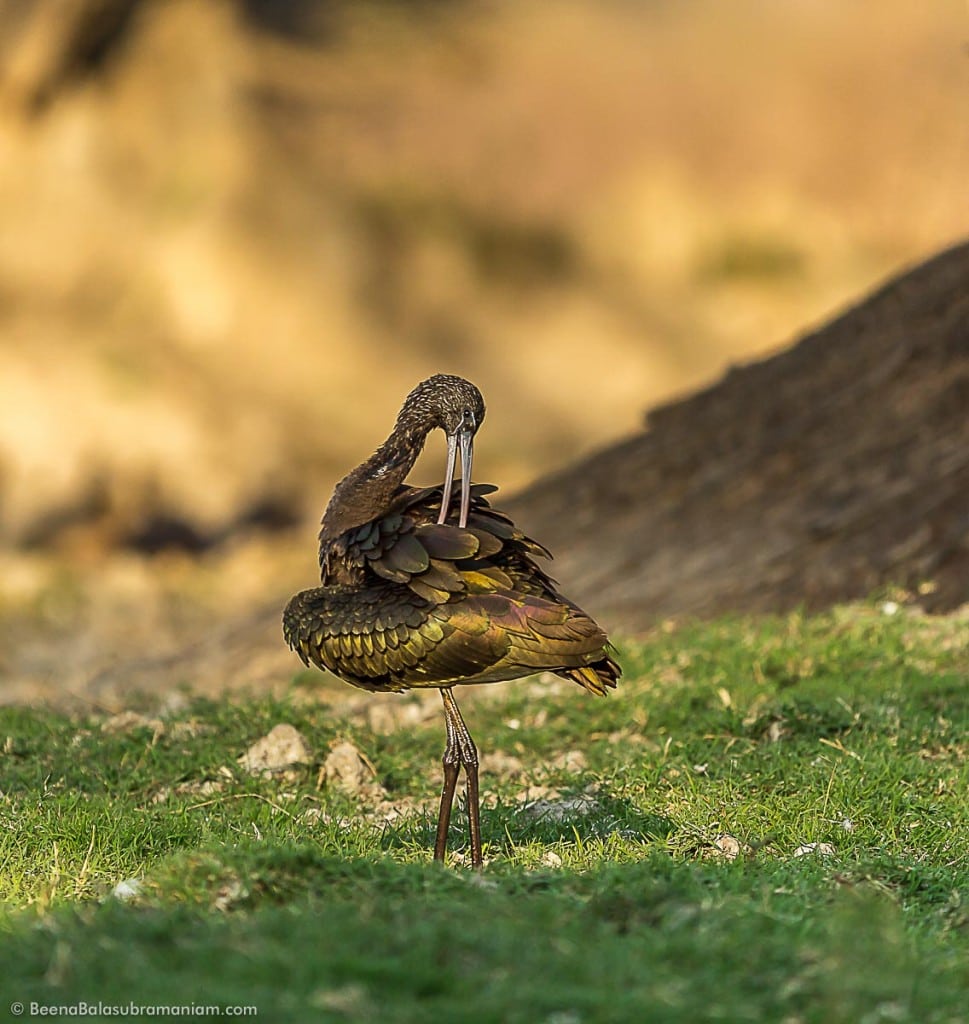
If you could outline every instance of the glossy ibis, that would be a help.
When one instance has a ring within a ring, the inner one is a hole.
[[[434,858],[444,860],[455,787],[461,765],[465,768],[472,866],[482,865],[477,751],[451,690],[456,684],[496,682],[547,670],[572,680],[599,696],[621,676],[604,632],[591,617],[562,595],[534,559],[550,554],[485,499],[496,487],[471,484],[473,440],[486,412],[479,389],[459,376],[436,375],[418,385],[406,398],[390,435],[371,457],[338,483],[324,514],[318,541],[322,586],[296,594],[284,610],[284,638],[305,664],[325,668],[356,686],[375,692],[438,687],[444,702],[446,733],[444,774]],[[417,489],[403,484],[432,429],[445,431],[448,453],[444,485]],[[456,524],[449,520],[457,486],[453,481],[458,452],[461,464],[460,499]]]

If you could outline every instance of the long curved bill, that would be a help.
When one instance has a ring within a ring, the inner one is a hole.
[[[457,455],[460,446],[461,474],[461,490],[459,524],[461,528],[466,527],[469,513],[472,465],[473,461],[473,433],[469,430],[461,430],[456,435],[447,435],[447,459],[444,483],[442,487],[442,503],[437,525],[445,524],[449,510]]]
[[[465,430],[460,433],[461,474],[461,497],[459,525],[462,529],[466,527],[469,513],[471,481],[473,454],[473,435],[470,430]]]
[[[447,457],[445,477],[442,489],[442,499],[440,513],[436,524],[440,525],[445,523],[449,510],[456,458],[457,448],[457,436],[448,434],[447,439]]]

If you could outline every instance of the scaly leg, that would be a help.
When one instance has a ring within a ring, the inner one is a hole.
[[[445,698],[446,747],[442,760],[444,771],[444,781],[442,790],[437,831],[433,860],[443,862],[445,858],[448,832],[456,784],[460,768],[460,756],[455,726],[448,709],[447,699]],[[442,689],[442,697],[451,691]]]
[[[479,787],[478,782],[478,752],[465,723],[450,688],[443,688],[441,692],[445,707],[446,718],[450,721],[449,736],[449,750],[452,742],[451,730],[453,730],[453,740],[460,763],[464,767],[467,780],[467,799],[471,852],[471,863],[473,868],[480,868],[483,863],[480,821]]]

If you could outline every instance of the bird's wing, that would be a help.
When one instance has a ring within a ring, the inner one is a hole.
[[[492,488],[475,485],[467,528],[437,524],[442,488],[403,488],[383,516],[341,536],[322,552],[325,579],[330,559],[357,571],[358,585],[330,585],[297,595],[285,612],[285,638],[302,658],[370,690],[504,680],[543,670],[579,670],[604,658],[605,634],[587,614],[557,593],[553,582],[535,562],[535,557],[548,557],[548,552],[484,499]],[[601,693],[601,684],[580,672],[575,680]]]
[[[321,547],[320,557],[325,583],[329,569],[335,564],[360,570],[365,580],[377,578],[413,585],[416,593],[431,600],[442,599],[442,595],[464,589],[464,584],[454,576],[454,566],[504,572],[496,580],[508,588],[520,583],[527,591],[554,596],[553,581],[535,564],[534,557],[551,558],[549,551],[522,532],[507,516],[490,506],[484,496],[495,489],[489,485],[475,485],[472,489],[471,510],[466,528],[435,523],[441,502],[441,488],[402,488],[392,505],[379,517],[350,531]]]
[[[580,668],[601,658],[606,637],[593,620],[572,608],[535,596],[479,587],[476,592],[434,603],[418,597],[407,585],[388,583],[351,593],[325,587],[302,592],[292,599],[284,615],[285,639],[307,665],[311,663],[367,689],[390,690],[509,679],[548,669]]]

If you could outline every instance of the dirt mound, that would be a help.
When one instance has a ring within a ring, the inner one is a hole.
[[[521,525],[557,552],[556,573],[576,596],[612,625],[641,630],[659,617],[812,607],[863,597],[887,583],[920,588],[927,608],[947,610],[969,597],[969,246],[963,243],[895,279],[854,308],[776,356],[733,370],[708,390],[650,412],[644,432],[537,483],[507,505]]]

